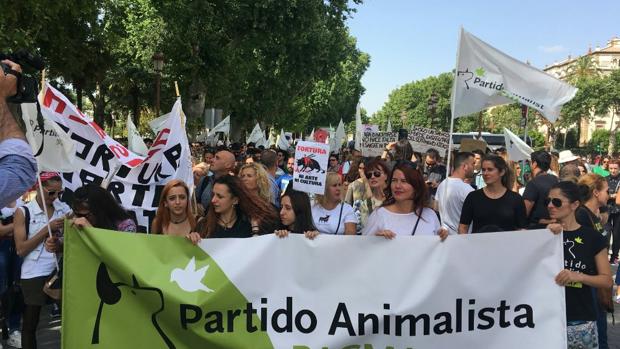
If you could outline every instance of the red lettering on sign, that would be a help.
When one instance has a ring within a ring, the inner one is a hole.
[[[73,115],[69,115],[69,119],[84,125],[88,125],[88,123],[84,120],[77,116]]]
[[[132,167],[138,166],[138,165],[142,163],[142,160],[140,159],[133,159],[133,160],[126,162],[127,166]]]
[[[113,145],[109,147],[110,149],[114,154],[117,158],[126,157],[129,155],[129,151],[123,146],[119,144],[117,145]]]
[[[170,129],[166,128],[162,130],[161,130],[157,136],[156,140],[153,143],[151,147],[155,147],[158,145],[165,145],[167,141],[167,137],[166,139],[163,139],[164,135],[168,134],[170,133]]]
[[[52,101],[57,101],[57,105],[54,111],[57,113],[62,114],[64,111],[66,107],[66,103],[59,97],[54,94],[51,89],[47,88],[44,98],[43,103],[45,107],[50,108]]]

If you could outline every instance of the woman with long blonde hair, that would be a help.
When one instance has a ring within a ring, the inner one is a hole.
[[[155,234],[163,234],[170,235],[185,236],[196,229],[196,220],[191,211],[190,198],[190,194],[189,189],[185,182],[177,179],[173,179],[167,183],[162,191],[160,198],[160,202],[154,219],[152,225],[151,232]]]
[[[245,188],[249,191],[256,192],[260,198],[267,202],[272,202],[271,186],[267,171],[262,164],[254,162],[252,163],[247,163],[242,166],[239,171],[239,177]]]
[[[342,201],[343,197],[343,189],[341,177],[337,172],[328,172],[326,178],[325,195],[315,195],[315,203],[312,207],[312,214],[314,223],[319,232],[325,234],[335,234],[356,235],[356,227],[358,220],[351,205]]]

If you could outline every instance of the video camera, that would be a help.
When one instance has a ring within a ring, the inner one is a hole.
[[[7,65],[1,62],[0,64],[5,74],[14,74],[17,78],[17,92],[14,96],[7,98],[7,102],[16,104],[25,103],[33,103],[37,102],[38,88],[38,80],[33,76],[27,75],[24,73],[19,73],[14,71]],[[23,69],[30,68],[40,71],[44,69],[45,65],[42,58],[24,50],[22,50],[12,53],[0,53],[0,61],[7,59],[19,64]]]

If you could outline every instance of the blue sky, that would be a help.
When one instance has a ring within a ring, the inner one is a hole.
[[[480,0],[468,1],[366,0],[348,22],[352,35],[358,39],[358,48],[371,55],[371,63],[362,80],[366,91],[361,100],[361,105],[371,114],[381,109],[391,91],[406,83],[450,71],[454,68],[459,29],[461,25],[467,30],[493,46],[522,61],[530,60],[531,64],[541,69],[548,64],[565,59],[570,53],[573,57],[585,53],[590,45],[604,47],[613,36],[620,36],[620,0],[591,1],[565,0],[484,1]]]

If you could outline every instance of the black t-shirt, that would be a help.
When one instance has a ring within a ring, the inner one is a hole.
[[[544,202],[548,195],[551,187],[558,182],[558,178],[550,174],[544,173],[536,176],[527,184],[523,193],[523,199],[533,202],[534,204],[529,216],[528,220],[530,228],[544,228],[545,225],[539,224],[540,219],[548,219],[550,218],[548,210]]]
[[[527,228],[527,222],[524,203],[520,195],[509,190],[501,197],[497,199],[492,199],[486,196],[483,189],[479,189],[468,194],[463,205],[460,219],[460,223],[468,225],[473,223],[472,229],[472,233],[479,233],[482,227],[495,226],[504,231],[510,231]]]
[[[588,208],[585,206],[579,206],[575,212],[576,222],[583,226],[588,227],[593,229],[606,239],[607,239],[608,233],[601,221],[599,217],[595,214]]]
[[[582,225],[579,229],[572,231],[568,231],[564,230],[563,234],[564,240],[564,257],[565,269],[583,273],[589,275],[596,275],[597,271],[595,261],[595,256],[602,250],[606,248],[606,243],[602,235],[597,232],[593,229]],[[596,320],[596,315],[592,293],[590,286],[580,283],[574,283],[565,287],[567,321],[592,321]]]
[[[251,229],[251,224],[249,220],[245,217],[241,216],[236,221],[231,228],[226,228],[218,224],[215,230],[209,238],[246,238],[254,236]]]

